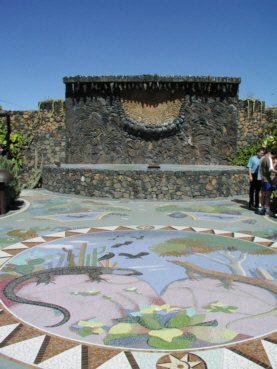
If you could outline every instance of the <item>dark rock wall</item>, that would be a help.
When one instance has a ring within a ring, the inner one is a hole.
[[[102,91],[91,91],[78,97],[68,94],[65,105],[67,134],[66,155],[66,162],[74,164],[81,163],[139,163],[198,164],[228,164],[228,158],[234,157],[237,147],[237,129],[238,125],[237,96],[226,97],[219,94],[212,96],[199,96],[172,90],[159,91],[160,98],[157,102],[155,91],[147,91],[140,95],[131,89],[130,91],[117,91],[107,93]],[[166,96],[163,100],[162,95]]]
[[[43,187],[51,191],[63,193],[104,198],[113,198],[167,200],[182,200],[190,198],[206,198],[225,197],[243,195],[247,194],[249,190],[248,176],[246,168],[231,169],[229,170],[197,171],[192,171],[188,169],[183,171],[135,170],[108,170],[103,169],[72,167],[70,168],[62,166],[60,168],[50,165],[44,166],[43,177]]]

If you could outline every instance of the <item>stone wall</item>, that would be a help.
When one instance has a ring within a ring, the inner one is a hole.
[[[265,103],[259,100],[246,99],[244,100],[240,100],[239,104],[238,115],[238,121],[237,144],[238,148],[247,146],[250,142],[254,140],[258,137],[262,135],[264,126],[268,125],[268,120],[267,116],[265,112]]]
[[[56,101],[47,101],[39,103],[38,111],[9,111],[12,132],[22,131],[29,144],[22,152],[23,162],[23,174],[35,166],[35,149],[40,162],[43,155],[44,164],[51,164],[57,161],[64,163],[100,163],[121,164],[144,163],[175,164],[185,165],[190,164],[229,164],[229,159],[235,156],[237,148],[243,147],[258,136],[264,134],[263,129],[273,117],[265,110],[263,101],[249,99],[242,101],[238,99],[239,78],[193,77],[164,77],[148,76],[98,77],[65,77],[64,82],[66,86],[66,102]]]
[[[67,134],[66,157],[66,163],[122,163],[127,164],[131,163],[198,164],[227,164],[229,158],[235,157],[237,146],[238,104],[238,86],[240,82],[240,78],[194,77],[181,77],[175,76],[165,77],[148,76],[76,77],[67,77],[63,79],[66,86],[66,102],[65,106]]]
[[[206,198],[225,197],[243,195],[247,194],[249,189],[248,177],[246,169],[241,167],[227,170],[213,170],[209,171],[202,170],[194,171],[187,169],[172,171],[167,170],[163,171],[157,170],[116,170],[85,168],[82,166],[72,166],[63,165],[59,168],[55,166],[49,165],[44,167],[43,183],[43,187],[51,191],[69,194],[73,194],[92,197],[107,198],[112,198],[168,200],[178,200],[192,198]]]
[[[40,163],[43,156],[43,162],[46,164],[54,163],[54,161],[58,161],[65,162],[66,129],[65,124],[65,116],[63,110],[63,102],[58,101],[56,102],[43,102],[39,104],[39,111],[9,111],[11,132],[17,132],[22,131],[24,137],[27,141],[27,146],[22,151],[21,156],[23,160],[23,173],[27,172],[35,166],[35,150],[37,150],[38,158]],[[3,118],[4,127],[6,118]]]

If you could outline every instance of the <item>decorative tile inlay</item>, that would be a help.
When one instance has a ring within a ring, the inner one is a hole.
[[[261,340],[261,341],[269,359],[272,367],[275,368],[277,368],[277,345],[267,341],[268,340]]]
[[[0,343],[2,343],[4,339],[6,339],[10,334],[11,333],[20,325],[18,324],[11,324],[9,325],[8,325],[0,327]]]
[[[51,369],[55,368],[64,369],[83,369],[82,366],[82,346],[80,345],[73,348],[53,357],[52,358],[42,362],[39,366],[44,369]]]
[[[11,345],[4,347],[0,349],[0,353],[4,354],[13,358],[24,362],[29,364],[33,364],[35,360],[40,349],[42,343],[43,343],[45,336],[41,336],[39,337],[33,338]]]
[[[121,352],[121,353],[111,359],[97,368],[98,369],[112,369],[110,368],[117,369],[136,369],[132,367],[127,358],[124,352]]]
[[[39,368],[106,369],[142,369],[174,367],[178,364],[203,369],[239,368],[246,369],[268,368],[277,366],[276,355],[274,316],[275,297],[277,293],[274,242],[260,237],[253,237],[242,233],[187,226],[118,226],[86,228],[63,231],[23,241],[5,248],[16,255],[2,267],[0,278],[0,288],[5,309],[0,318],[0,331],[1,353],[29,364],[36,364]],[[232,268],[235,261],[244,269],[245,275]],[[125,297],[121,308],[119,296]],[[19,325],[18,317],[25,323]],[[91,275],[86,268],[95,271]]]

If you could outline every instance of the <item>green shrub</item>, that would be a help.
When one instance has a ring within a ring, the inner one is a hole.
[[[9,155],[9,157],[13,163],[15,166],[15,164],[21,167],[22,167],[22,160],[20,157],[20,152],[24,146],[26,146],[28,142],[25,138],[24,140],[23,134],[21,131],[18,133],[12,133],[8,134],[8,129],[3,127],[3,123],[1,117],[0,119],[0,144],[3,144],[4,146],[5,151],[7,151]],[[0,108],[1,110],[1,105]]]
[[[20,193],[20,189],[19,180],[17,174],[17,166],[13,164],[13,162],[5,157],[0,156],[0,170],[5,170],[11,173],[13,177],[12,181],[6,184],[5,188],[6,204],[8,208],[11,205],[14,200],[18,198]]]
[[[277,130],[276,130],[272,132],[272,134],[264,138],[262,145],[264,147],[269,147],[273,149],[277,149]]]
[[[249,160],[252,156],[256,155],[257,150],[261,147],[265,147],[257,142],[254,143],[248,145],[248,146],[241,148],[237,151],[237,153],[236,157],[232,160],[232,164],[238,166],[246,166]]]

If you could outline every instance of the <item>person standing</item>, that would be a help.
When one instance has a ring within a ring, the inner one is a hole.
[[[248,168],[249,174],[249,179],[250,183],[249,190],[249,207],[250,211],[253,208],[254,204],[254,193],[255,195],[255,208],[259,208],[260,198],[261,182],[258,178],[259,167],[261,159],[264,154],[264,149],[262,148],[258,148],[260,149],[257,149],[256,155],[250,158],[248,163],[246,167]]]
[[[274,169],[272,160],[277,156],[277,150],[273,150],[269,148],[268,150],[267,148],[265,155],[262,159],[260,163],[260,176],[262,183],[262,190],[261,203],[262,207],[260,212],[259,213],[259,214],[264,215],[275,216],[275,214],[271,212],[270,207],[270,198],[271,194],[276,188],[272,183],[271,174],[273,173],[277,174],[277,170]]]

